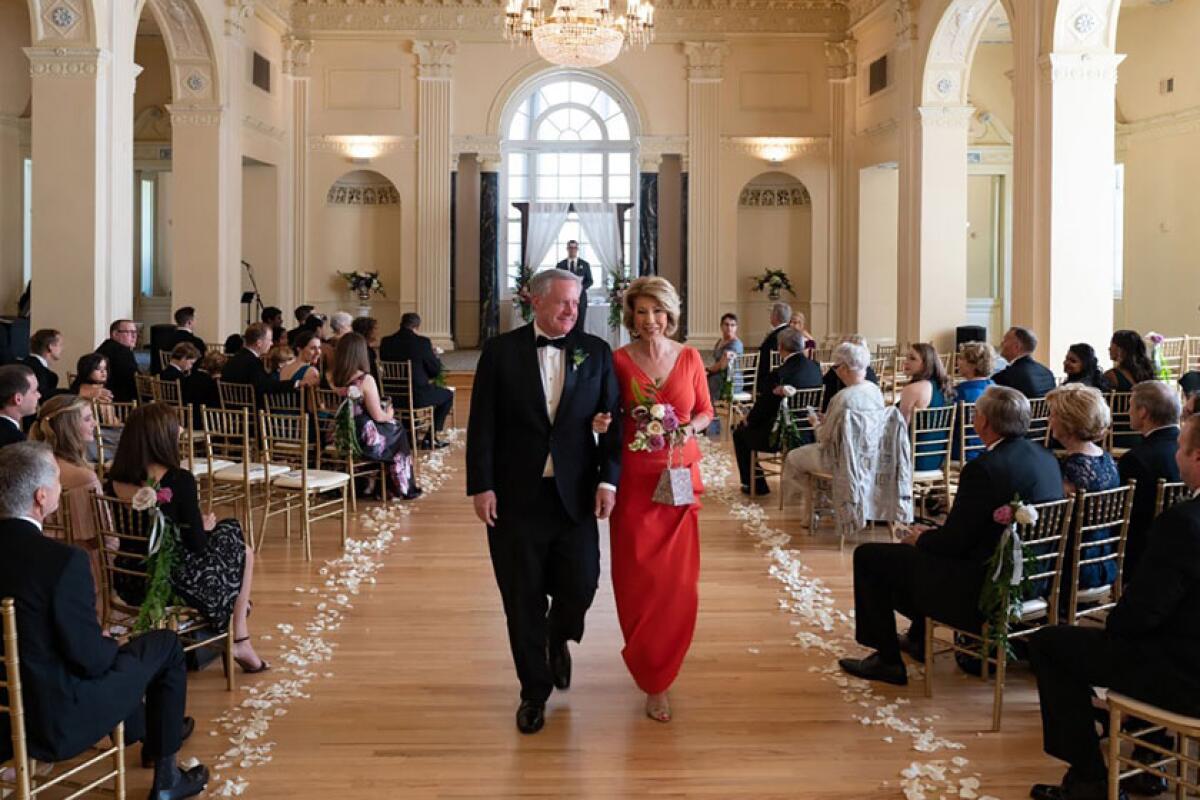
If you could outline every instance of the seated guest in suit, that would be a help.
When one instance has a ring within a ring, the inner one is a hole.
[[[76,374],[69,387],[69,393],[106,402],[112,401],[113,397],[111,392],[106,387],[108,376],[108,362],[106,357],[98,353],[83,354],[77,361]]]
[[[1069,384],[1077,383],[1095,388],[1104,393],[1112,390],[1110,385],[1099,365],[1094,349],[1087,343],[1078,343],[1070,346],[1063,363],[1063,369],[1066,376],[1064,383]]]
[[[228,359],[225,354],[214,348],[209,350],[193,368],[187,380],[182,386],[184,404],[190,406],[193,412],[193,423],[195,430],[202,430],[204,423],[201,411],[202,407],[217,409],[221,408],[219,388],[216,376],[220,375]]]
[[[955,402],[954,388],[933,346],[927,343],[916,343],[909,348],[904,363],[904,370],[911,380],[901,392],[898,405],[906,423],[911,426],[914,411],[930,408],[942,408]],[[945,456],[936,453],[925,455],[920,454],[936,447],[928,444],[923,447],[922,442],[936,440],[944,435],[934,431],[918,434],[913,468],[915,472],[941,469]]]
[[[378,384],[380,380],[378,364],[378,349],[380,345],[378,321],[372,317],[359,317],[354,319],[351,325],[351,330],[364,338],[368,348],[369,366],[369,371]]]
[[[227,356],[232,356],[237,354],[244,346],[244,341],[241,334],[234,333],[229,335],[226,339],[223,346],[223,354]],[[291,339],[291,332],[289,332],[289,343]]]
[[[110,337],[95,350],[106,358],[108,368],[106,388],[111,392],[114,400],[118,402],[134,402],[137,398],[135,377],[140,371],[133,351],[137,343],[138,330],[133,321],[125,319],[114,321],[110,327]]]
[[[294,317],[296,321],[296,325],[288,333],[288,343],[294,345],[294,336],[304,327],[304,323],[314,310],[314,306],[305,304],[297,307],[294,311]]]
[[[976,403],[975,429],[989,450],[965,465],[961,473],[958,492],[946,521],[939,527],[913,526],[900,543],[870,543],[861,545],[854,551],[854,582],[857,642],[876,651],[861,659],[845,658],[838,661],[842,669],[855,676],[900,685],[908,683],[901,653],[902,649],[923,660],[924,628],[926,615],[965,630],[980,630],[983,621],[978,606],[987,564],[999,543],[1003,527],[993,519],[994,510],[1018,497],[1030,504],[1062,499],[1062,478],[1055,458],[1047,449],[1025,438],[1031,418],[1028,400],[1016,390],[998,386],[989,388]],[[895,615],[897,611],[912,622],[903,644],[897,637]]]
[[[202,353],[192,343],[184,341],[176,344],[172,347],[169,363],[159,375],[159,379],[165,381],[179,381],[182,389],[187,384],[191,377],[195,364],[201,357]]]
[[[243,336],[244,348],[228,360],[222,370],[222,380],[227,382],[253,385],[257,399],[260,404],[265,394],[290,391],[304,385],[316,385],[319,381],[319,377],[311,371],[300,378],[286,381],[271,378],[264,365],[263,358],[271,349],[273,343],[271,329],[260,323],[254,323],[247,328]]]
[[[194,333],[196,313],[194,307],[186,306],[175,311],[174,318],[177,328],[168,343],[169,348],[173,349],[175,345],[184,342],[191,344],[202,356],[207,350],[205,342]]]
[[[1049,409],[1051,434],[1067,454],[1059,462],[1062,474],[1064,496],[1071,497],[1079,491],[1095,492],[1118,488],[1120,480],[1116,465],[1111,456],[1100,447],[1111,423],[1110,411],[1102,394],[1096,389],[1078,384],[1069,384],[1051,391],[1046,397]],[[1113,584],[1116,576],[1116,564],[1113,560],[1094,564],[1080,564],[1079,585],[1082,590]],[[1083,549],[1083,560],[1110,555],[1115,548],[1112,544]],[[1088,532],[1086,540],[1105,539],[1115,535],[1115,531],[1105,529]],[[1076,542],[1072,539],[1067,546],[1073,554]]]
[[[820,367],[804,355],[804,336],[790,327],[780,332],[777,338],[778,349],[783,360],[779,368],[768,374],[769,390],[758,396],[745,420],[733,430],[733,440],[743,494],[750,494],[751,451],[778,452],[778,447],[771,444],[771,435],[781,403],[787,395],[785,387],[807,389],[821,386]],[[770,493],[767,483],[761,472],[754,477],[756,481],[755,493],[763,495]]]
[[[1104,374],[1113,391],[1120,392],[1129,392],[1138,383],[1155,379],[1155,372],[1153,364],[1149,357],[1145,341],[1135,330],[1117,330],[1112,336],[1109,347],[1109,354],[1114,366]]]
[[[262,310],[260,321],[272,329],[273,333],[273,340],[277,342],[282,342],[286,341],[286,330],[283,324],[283,312],[279,307],[269,306]]]
[[[824,391],[821,412],[826,412],[833,397],[845,387],[838,375],[836,368],[831,366],[826,372],[823,378]],[[842,341],[868,347],[865,337],[856,334],[845,337]],[[867,380],[878,385],[879,379],[872,366],[868,365],[866,373]]]
[[[1037,679],[1043,729],[1043,747],[1047,754],[1070,766],[1060,785],[1036,784],[1030,792],[1034,800],[1105,800],[1109,797],[1108,772],[1096,729],[1093,687],[1101,686],[1180,715],[1200,716],[1200,498],[1171,507],[1152,523],[1138,571],[1109,613],[1104,628],[1060,625],[1041,629],[1029,638],[1030,661]],[[1200,418],[1184,423],[1176,456],[1181,479],[1193,490],[1200,490]]]
[[[800,491],[802,501],[807,501],[805,494],[808,482],[807,473],[833,469],[832,452],[835,443],[839,441],[845,416],[849,413],[869,413],[883,411],[884,401],[878,385],[867,379],[871,355],[865,346],[851,343],[843,343],[834,349],[832,357],[839,379],[845,386],[828,406],[828,410],[823,416],[817,415],[811,421],[815,423],[816,442],[791,450],[786,459],[783,483]]]
[[[37,380],[42,402],[58,394],[59,377],[53,367],[61,358],[63,347],[63,338],[61,332],[51,329],[42,329],[35,332],[30,339],[30,354],[21,362],[33,370]]]
[[[37,380],[32,370],[23,364],[11,364],[0,367],[0,447],[24,441],[26,437],[23,431],[22,420],[35,414],[40,400]]]
[[[1002,339],[1000,354],[1007,362],[1007,366],[993,376],[993,381],[998,385],[1016,389],[1028,398],[1032,399],[1044,397],[1056,384],[1056,379],[1050,370],[1033,359],[1032,354],[1036,349],[1038,341],[1032,331],[1022,327],[1013,327],[1008,330]]]
[[[761,395],[769,392],[768,385],[768,376],[770,372],[771,353],[777,350],[777,339],[780,332],[790,326],[792,311],[791,306],[784,302],[776,302],[771,305],[769,320],[772,329],[764,338],[759,348],[759,358],[756,376],[756,394]]]
[[[412,361],[413,407],[434,407],[435,430],[441,432],[454,400],[454,394],[445,387],[437,386],[434,382],[442,373],[443,367],[429,338],[420,335],[421,317],[413,311],[402,315],[400,329],[394,334],[383,338],[380,345],[380,359],[387,362]]]
[[[1130,427],[1142,436],[1142,441],[1122,455],[1118,462],[1118,470],[1122,484],[1137,480],[1121,578],[1126,584],[1134,578],[1138,564],[1148,544],[1146,537],[1154,518],[1158,481],[1178,482],[1180,478],[1176,457],[1179,436],[1180,402],[1172,387],[1159,381],[1145,381],[1133,387],[1130,408]]]
[[[150,800],[178,800],[200,794],[208,780],[208,769],[200,765],[181,771],[176,758],[191,721],[184,717],[187,689],[186,663],[177,634],[166,630],[149,631],[122,646],[102,634],[96,616],[96,593],[85,551],[42,536],[42,522],[57,509],[60,495],[59,471],[48,444],[24,442],[0,453],[0,596],[15,598],[28,742],[31,757],[48,762],[72,759],[107,736],[124,720],[126,742],[143,740],[142,759],[155,765]]]

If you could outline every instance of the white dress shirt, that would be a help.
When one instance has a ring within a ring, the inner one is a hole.
[[[32,357],[36,359],[41,363],[43,367],[49,369],[49,365],[46,359],[42,355],[35,353],[31,353]]]
[[[565,376],[565,349],[547,346],[537,349],[539,368],[548,416],[553,425],[561,398]],[[552,456],[548,455],[547,461],[543,472],[543,477],[554,477]],[[563,338],[549,336],[534,323],[533,327],[535,338],[540,336],[550,339]]]

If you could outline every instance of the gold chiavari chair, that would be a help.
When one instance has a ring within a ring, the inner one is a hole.
[[[1123,562],[1136,482],[1131,480],[1128,484],[1111,490],[1095,492],[1077,492],[1073,527],[1071,537],[1071,568],[1067,614],[1063,624],[1078,624],[1081,620],[1097,617],[1117,604],[1121,596]],[[1080,573],[1083,566],[1104,564],[1113,561],[1117,570],[1112,584],[1080,589]],[[1086,535],[1099,531],[1101,538],[1086,541]],[[1102,554],[1085,556],[1084,551],[1093,549]],[[1104,554],[1102,548],[1109,548],[1111,552]]]
[[[913,459],[913,469],[912,473],[914,498],[919,501],[921,513],[924,514],[924,504],[927,497],[940,491],[949,507],[951,496],[952,455],[957,407],[953,404],[941,407],[914,410],[909,428],[910,434],[910,446]],[[918,459],[940,459],[940,466],[934,469],[918,469]]]
[[[1043,397],[1029,399],[1030,411],[1030,424],[1025,438],[1047,445],[1050,440],[1050,414],[1048,401]]]
[[[0,621],[3,633],[4,652],[3,657],[4,673],[0,677],[0,710],[8,719],[12,745],[12,757],[0,762],[0,797],[15,793],[15,800],[30,800],[46,795],[74,798],[92,794],[124,800],[126,794],[124,723],[119,722],[109,736],[109,746],[98,744],[63,764],[62,772],[53,769],[46,775],[39,768],[39,762],[30,754],[25,719],[15,601],[10,596],[0,600]],[[11,781],[4,778],[5,771],[11,769],[15,777]],[[110,762],[112,766],[103,766],[104,762]]]
[[[1170,373],[1172,379],[1177,380],[1183,373],[1187,358],[1187,337],[1170,337],[1163,340],[1158,347],[1163,364]]]
[[[184,406],[182,394],[181,383],[178,379],[174,380],[164,380],[157,378],[151,378],[151,394],[153,402],[162,402],[180,408]]]
[[[956,373],[956,351],[949,351],[939,354],[938,356],[943,368],[948,376],[954,376]]]
[[[1108,772],[1109,799],[1116,800],[1125,794],[1118,789],[1122,781],[1139,773],[1145,773],[1166,781],[1175,791],[1170,795],[1178,800],[1200,796],[1200,784],[1196,777],[1200,772],[1200,760],[1191,754],[1200,742],[1200,719],[1168,711],[1110,690],[1105,698],[1109,711]],[[1175,746],[1171,749],[1146,738],[1147,734],[1165,732],[1172,738]],[[1149,750],[1152,757],[1148,762],[1122,752],[1123,742],[1135,749]]]
[[[341,515],[341,542],[343,549],[347,541],[351,476],[343,472],[308,468],[309,419],[307,414],[268,414],[260,411],[260,427],[264,436],[264,453],[268,463],[286,465],[289,471],[272,478],[266,485],[261,530],[258,549],[264,545],[268,523],[271,515],[284,514],[287,533],[290,539],[291,513],[294,508],[300,509],[305,560],[311,560],[311,525],[315,522]],[[320,496],[326,493],[337,493],[335,498],[322,500]]]
[[[819,363],[825,363],[832,362],[832,355],[835,348],[826,346],[813,349],[811,359]]]
[[[160,370],[165,370],[170,364],[171,355],[173,348],[171,349],[159,350],[158,355]]]
[[[224,466],[213,463],[213,489],[209,505],[231,505],[241,516],[248,543],[254,542],[253,513],[255,490],[264,487],[268,477],[288,472],[288,468],[264,462],[256,462],[256,449],[252,443],[255,435],[251,416],[247,408],[218,410],[203,407],[205,448],[215,462],[225,462]]]
[[[871,359],[870,364],[870,368],[874,373],[881,386],[886,374],[889,363],[889,358],[884,356],[878,356]]]
[[[1129,450],[1127,446],[1117,446],[1123,439],[1127,445],[1129,437],[1137,437],[1136,433],[1131,432],[1130,423],[1132,392],[1111,392],[1106,395],[1111,417],[1111,424],[1106,435],[1106,448],[1115,460]]]
[[[153,376],[139,372],[135,374],[135,381],[137,400],[139,404],[146,404],[154,402],[153,383],[157,379]]]
[[[114,454],[124,427],[129,416],[137,407],[137,402],[124,402],[93,400],[93,411],[96,424],[94,433],[97,451],[97,473],[102,481]]]
[[[360,477],[377,479],[383,501],[387,503],[387,465],[355,456],[352,452],[342,452],[335,442],[336,414],[345,399],[333,390],[314,388],[311,395],[311,408],[316,421],[316,429],[319,440],[316,449],[316,468],[335,467],[351,476],[350,500],[352,511],[357,512],[357,488],[353,483]],[[414,449],[414,479],[416,474],[416,458]]]
[[[305,410],[308,394],[306,390],[308,386],[297,390],[264,394],[263,409],[269,414],[300,414]]]
[[[1191,490],[1184,482],[1169,482],[1160,477],[1157,486],[1154,516],[1156,517],[1169,508],[1190,498],[1192,494]]]
[[[897,344],[877,344],[875,348],[875,357],[894,360],[899,354],[899,349]]]
[[[894,357],[891,370],[891,379],[890,383],[891,397],[889,402],[894,405],[898,400],[901,391],[911,380],[910,376],[905,372],[904,367],[906,356],[898,354]]]
[[[783,399],[782,403],[786,404],[798,433],[806,438],[811,437],[815,430],[807,416],[807,408],[820,409],[823,402],[824,386],[798,390],[792,397]],[[752,498],[756,496],[757,475],[761,469],[767,476],[779,476],[782,481],[787,452],[781,449],[777,451],[751,451],[750,490]],[[782,484],[779,488],[779,508],[783,510],[785,490]]]
[[[380,361],[379,366],[382,395],[391,398],[397,422],[407,427],[410,433],[415,479],[418,468],[418,442],[427,436],[432,444],[435,436],[434,425],[434,410],[433,406],[415,407],[412,377],[412,362],[407,360],[396,362]]]
[[[779,368],[782,364],[783,360],[781,352],[777,350],[772,350],[770,353],[770,370],[773,371]]]
[[[68,545],[75,544],[74,525],[70,512],[70,505],[68,501],[66,491],[60,499],[57,511],[44,519],[42,526],[44,533],[51,538],[56,538]]]
[[[101,627],[110,630],[121,627],[131,631],[140,613],[140,604],[124,598],[141,594],[149,580],[145,559],[149,544],[148,526],[152,524],[147,513],[134,510],[130,502],[94,493],[92,497],[92,519],[100,555],[102,594]],[[164,626],[178,634],[185,652],[222,643],[227,691],[235,689],[232,619],[223,621],[223,632],[213,632],[212,621],[206,620],[195,608],[179,605],[165,608]],[[127,640],[131,634],[121,638]]]
[[[974,420],[976,404],[959,402],[958,407],[957,429],[959,457],[956,468],[959,473],[968,461],[973,459],[978,454],[986,451],[987,447],[977,436],[974,427]]]
[[[219,381],[218,388],[223,410],[230,410],[247,409],[251,415],[257,414],[256,400],[254,388],[251,384],[243,384],[224,381]]]
[[[729,431],[733,431],[734,417],[743,418],[753,404],[757,391],[757,374],[760,355],[758,351],[744,353],[737,357],[733,369],[735,389],[728,407],[727,426]],[[739,392],[736,387],[739,383],[742,387]]]
[[[1027,637],[1043,627],[1057,624],[1059,615],[1059,601],[1064,570],[1063,564],[1070,532],[1074,498],[1032,505],[1038,511],[1038,521],[1032,525],[1017,525],[1017,532],[1023,545],[1030,582],[1048,590],[1048,594],[1023,600],[1020,610],[1008,624],[1007,636],[1009,640]],[[981,631],[967,631],[926,616],[924,649],[925,661],[925,696],[932,697],[935,656],[948,653],[960,653],[980,660],[982,680],[986,683],[991,667],[995,666],[992,724],[991,731],[1000,731],[1007,658],[1007,654],[995,652],[994,645],[989,646],[989,633],[986,622]],[[936,629],[944,629],[951,634],[947,640],[935,637]]]
[[[1200,337],[1187,336],[1185,339],[1185,361],[1183,371],[1187,372],[1200,370]]]

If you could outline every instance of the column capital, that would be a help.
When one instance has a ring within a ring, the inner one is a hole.
[[[476,153],[474,157],[479,167],[479,171],[483,173],[497,173],[501,171],[502,167],[502,156],[498,153],[494,154]]]
[[[907,49],[917,40],[919,31],[916,19],[916,8],[919,4],[919,0],[894,0],[893,14],[895,34],[895,41],[897,49]]]
[[[195,127],[216,127],[220,125],[224,116],[224,107],[217,105],[187,105],[171,104],[166,106],[171,118],[172,127],[186,126]]]
[[[30,77],[91,78],[96,78],[104,69],[110,59],[108,51],[96,48],[68,48],[26,47],[24,52],[30,61]]]
[[[478,160],[500,160],[501,156],[500,136],[462,135],[451,137],[450,150],[452,159],[464,154],[474,154]]]
[[[240,37],[244,35],[246,26],[246,20],[254,16],[254,0],[225,0],[225,17],[224,28],[226,36],[235,37]]]
[[[975,107],[967,106],[922,106],[917,108],[917,116],[922,126],[926,128],[961,129],[966,131],[975,112]]]
[[[829,80],[847,80],[855,77],[857,68],[856,58],[857,50],[857,40],[851,35],[839,41],[828,41],[824,43],[827,66],[826,73]]]
[[[1116,84],[1119,65],[1126,59],[1125,55],[1104,51],[1100,52],[1065,53],[1053,53],[1039,58],[1039,65],[1044,81],[1051,82],[1069,81],[1078,82],[1100,82]]]
[[[662,136],[641,136],[637,138],[638,158],[643,172],[658,172],[664,155],[673,154],[687,154],[689,145],[689,141],[687,135],[664,135]]]
[[[298,79],[308,77],[309,62],[313,47],[313,40],[300,38],[290,35],[284,35],[282,39],[283,51],[282,70],[284,74]]]
[[[729,45],[722,41],[685,41],[682,46],[688,61],[688,81],[696,83],[720,82],[723,76],[723,61],[729,50]]]
[[[649,173],[658,173],[662,164],[663,154],[651,152],[649,153],[641,153],[638,158],[639,170],[642,174]]]
[[[433,40],[417,40],[412,43],[412,50],[418,59],[418,81],[449,81],[452,76],[452,68],[454,57],[456,53],[456,45],[455,41]]]

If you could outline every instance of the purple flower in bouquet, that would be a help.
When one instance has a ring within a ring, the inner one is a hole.
[[[664,429],[667,433],[674,433],[679,427],[679,421],[676,413],[673,408],[668,408],[661,421]]]
[[[651,452],[658,452],[666,447],[666,441],[664,435],[653,435],[648,438],[648,442]]]

